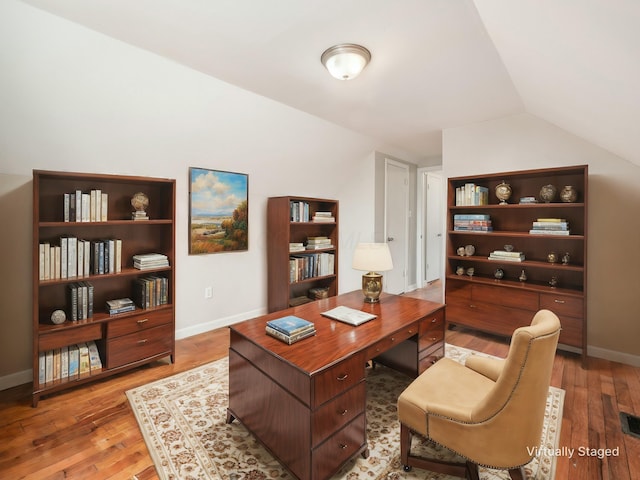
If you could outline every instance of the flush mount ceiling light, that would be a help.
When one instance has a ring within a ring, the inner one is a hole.
[[[321,61],[332,76],[340,80],[349,80],[358,76],[371,59],[371,53],[365,47],[354,44],[340,44],[329,48],[322,54]]]

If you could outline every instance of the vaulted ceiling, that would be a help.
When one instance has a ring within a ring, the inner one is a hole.
[[[287,0],[25,0],[22,1],[124,42],[149,51],[219,79],[377,139],[381,145],[392,145],[420,159],[441,155],[441,130],[525,112],[530,113],[640,165],[640,2],[636,0],[333,0],[311,1]],[[358,78],[347,82],[332,79],[319,61],[323,50],[338,43],[359,43],[372,51],[372,62]]]

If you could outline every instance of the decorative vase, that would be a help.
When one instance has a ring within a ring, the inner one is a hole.
[[[561,260],[563,265],[568,265],[570,261],[570,254],[567,252],[562,256]]]
[[[542,187],[539,194],[541,200],[545,202],[545,203],[549,203],[553,201],[555,198],[557,191],[556,187],[553,185],[549,184]]]
[[[566,185],[561,189],[560,194],[561,201],[567,203],[572,203],[576,201],[577,197],[577,193],[576,189],[572,186],[570,185]]]
[[[511,197],[512,191],[510,185],[503,180],[502,183],[498,184],[495,188],[495,192],[496,196],[500,201],[499,205],[507,205],[507,200]]]
[[[498,268],[497,268],[494,273],[494,277],[498,280],[502,279],[504,276],[504,272],[502,269]]]
[[[547,259],[549,263],[556,263],[558,259],[557,256],[558,255],[554,252],[550,252],[547,256]]]

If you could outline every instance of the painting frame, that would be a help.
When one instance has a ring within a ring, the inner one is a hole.
[[[197,255],[248,251],[249,243],[249,174],[198,167],[189,167],[189,255]]]

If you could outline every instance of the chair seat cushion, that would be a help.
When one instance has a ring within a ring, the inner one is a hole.
[[[429,437],[428,424],[428,416],[433,414],[450,418],[464,422],[471,421],[473,409],[485,396],[495,384],[492,380],[457,362],[448,358],[442,358],[419,376],[403,391],[398,400],[398,415],[399,421],[418,433]]]

